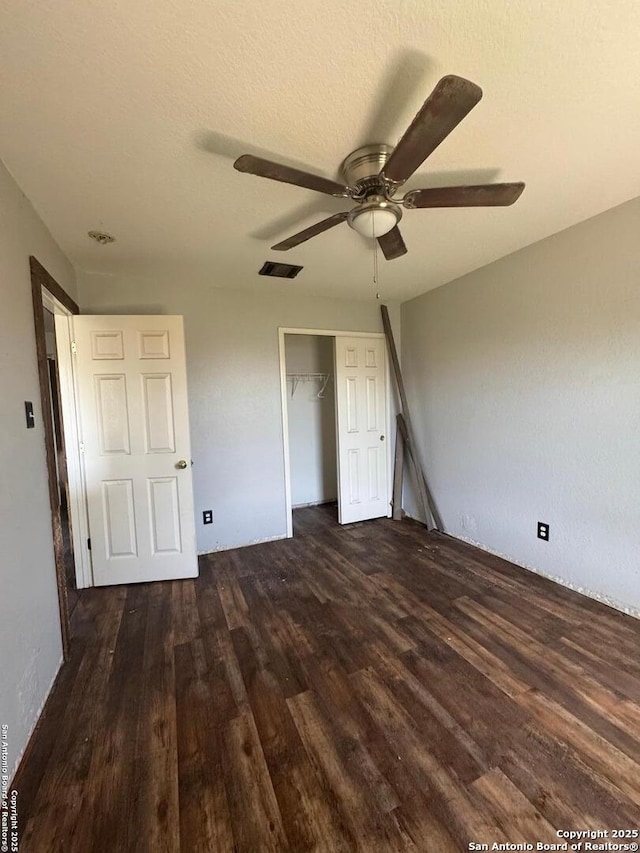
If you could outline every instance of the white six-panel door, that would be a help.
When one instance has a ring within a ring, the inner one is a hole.
[[[387,421],[385,341],[381,338],[345,337],[337,336],[336,340],[336,388],[339,491],[338,509],[339,523],[344,524],[389,515],[386,419]]]
[[[183,324],[181,316],[124,316],[82,315],[73,318],[80,429],[85,474],[94,584],[103,585],[193,577],[198,573],[196,550]]]

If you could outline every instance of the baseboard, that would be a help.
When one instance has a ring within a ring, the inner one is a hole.
[[[274,536],[236,544],[226,545],[216,548],[197,552],[197,556],[204,556],[211,554],[257,545],[288,538],[286,533]]]
[[[560,585],[588,598],[599,602],[627,615],[640,619],[640,610],[622,603],[611,597],[577,585],[561,577],[543,571],[533,566],[518,562],[510,556],[489,548],[485,545],[469,538],[444,534],[453,539],[459,540],[489,554],[498,557],[523,569]],[[405,512],[405,517],[420,523],[425,523],[420,519]]]
[[[27,761],[35,740],[35,734],[39,723],[50,695],[60,674],[63,663],[63,657],[61,656],[56,670],[36,714],[34,722],[25,745],[20,753],[17,757],[12,771],[10,775],[10,781],[9,788],[11,788],[13,782],[17,777],[21,769],[23,762]]]
[[[292,509],[298,509],[312,507],[334,504],[337,502],[337,497],[329,499],[325,499],[318,501],[311,502],[298,504],[292,506]]]

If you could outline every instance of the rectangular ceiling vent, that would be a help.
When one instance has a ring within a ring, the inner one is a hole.
[[[272,262],[266,261],[259,271],[259,274],[268,276],[281,277],[292,279],[296,277],[297,275],[303,268],[302,266],[293,265],[276,262]]]

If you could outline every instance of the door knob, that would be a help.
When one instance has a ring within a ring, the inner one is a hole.
[[[180,460],[176,463],[175,467],[179,469],[185,469],[189,466],[186,460]]]
[[[385,436],[383,435],[380,436],[380,441],[384,441],[385,440]]]

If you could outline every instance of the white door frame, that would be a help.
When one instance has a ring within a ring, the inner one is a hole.
[[[60,387],[60,406],[62,415],[68,483],[69,503],[68,509],[71,525],[76,582],[77,589],[83,589],[94,585],[91,564],[91,557],[88,545],[89,533],[83,463],[79,440],[78,415],[76,404],[76,382],[71,349],[73,314],[51,294],[43,284],[41,289],[43,306],[57,317],[65,318],[63,322],[56,321],[56,340],[57,364]]]
[[[278,327],[279,343],[279,355],[281,386],[281,401],[285,492],[285,506],[287,529],[286,535],[288,539],[293,537],[293,522],[292,511],[288,416],[288,399],[286,369],[285,335],[299,335],[322,336],[335,338],[340,337],[385,338],[384,333],[340,330],[330,330]],[[387,397],[385,434],[391,439],[389,424],[393,422],[392,413],[393,399],[390,378],[387,349],[385,344],[384,352],[385,357],[386,393]],[[386,444],[388,496],[388,517],[391,517],[392,481],[392,463],[391,448],[394,442],[389,440]],[[339,460],[337,455],[338,478],[340,477]],[[336,436],[337,434],[337,408],[336,410]]]

